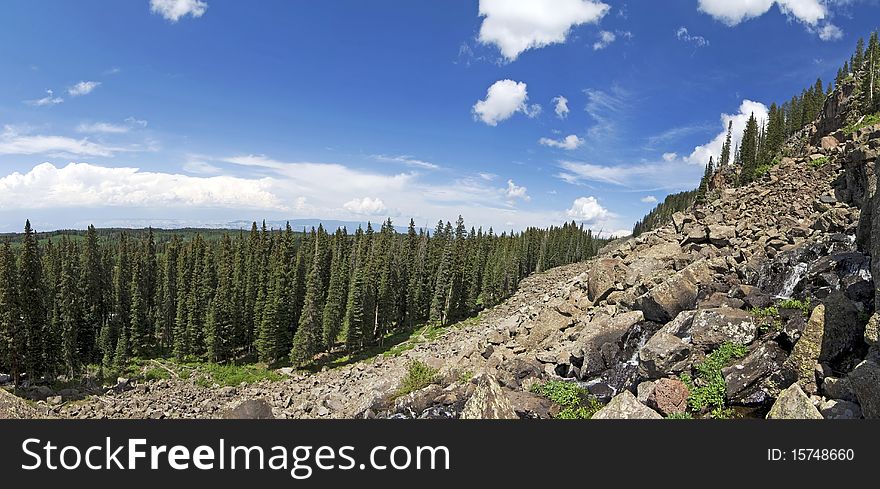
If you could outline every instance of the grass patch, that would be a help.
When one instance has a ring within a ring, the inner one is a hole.
[[[423,362],[415,360],[409,364],[407,374],[402,380],[400,385],[395,393],[395,397],[401,397],[437,382],[438,378],[438,370],[429,366]]]
[[[688,403],[691,410],[698,413],[708,409],[713,410],[725,408],[726,394],[726,385],[721,370],[731,359],[744,357],[747,353],[747,348],[743,345],[731,343],[725,343],[708,355],[704,361],[695,367],[698,379],[700,380],[699,385],[687,374],[683,374],[680,378],[688,387],[690,391]]]
[[[865,127],[880,123],[880,112],[865,116],[860,123],[854,123],[843,128],[843,131],[847,134],[851,134]]]
[[[827,156],[823,156],[823,157],[813,160],[812,159],[809,163],[810,165],[815,168],[819,168],[823,166],[829,162],[829,158]]]
[[[265,380],[274,381],[278,381],[284,378],[280,375],[259,365],[222,365],[210,363],[195,363],[193,364],[186,364],[187,367],[192,367],[196,369],[202,374],[195,380],[196,384],[205,387],[209,387],[215,384],[222,386],[237,386],[243,382],[250,384],[259,382]]]
[[[552,380],[542,384],[537,383],[532,386],[531,391],[545,397],[558,405],[561,409],[555,417],[559,419],[589,419],[602,408],[602,404],[584,388],[575,383],[556,380]]]

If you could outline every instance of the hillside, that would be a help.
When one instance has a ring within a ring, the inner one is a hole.
[[[607,404],[595,417],[774,417],[839,418],[880,416],[877,317],[870,256],[880,241],[878,222],[866,216],[880,215],[869,174],[880,148],[880,124],[846,133],[836,128],[822,133],[817,128],[841,125],[830,120],[846,103],[846,97],[831,97],[819,119],[808,128],[809,139],[754,183],[720,190],[716,198],[673,217],[673,222],[635,238],[613,243],[592,260],[529,276],[510,300],[405,351],[309,375],[291,373],[287,379],[215,389],[191,378],[147,381],[55,409],[63,417],[208,417],[237,415],[229,410],[245,400],[264,400],[275,417],[558,417],[566,406],[551,402],[567,389],[581,396],[583,413],[591,414],[598,406],[587,402],[588,396]],[[402,385],[416,388],[413,392],[400,391]]]

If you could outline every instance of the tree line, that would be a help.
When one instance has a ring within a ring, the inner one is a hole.
[[[406,233],[396,232],[389,218],[376,232],[370,224],[350,234],[343,227],[330,234],[322,226],[308,231],[274,230],[253,223],[250,231],[227,232],[212,242],[195,233],[189,240],[176,235],[159,244],[151,229],[137,238],[131,232],[102,233],[91,225],[83,236],[39,240],[29,221],[14,247],[7,238],[0,246],[0,371],[9,371],[17,382],[23,373],[32,379],[78,374],[85,365],[97,364],[109,369],[124,366],[133,358],[173,357],[179,360],[287,362],[304,367],[322,352],[337,351],[352,353],[382,342],[390,335],[429,321],[445,324],[464,319],[509,297],[526,275],[592,257],[605,242],[574,222],[546,229],[530,228],[518,233],[467,229],[461,216],[454,224],[440,221],[432,232],[417,228],[411,219]]]

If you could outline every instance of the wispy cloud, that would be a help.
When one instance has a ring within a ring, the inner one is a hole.
[[[67,90],[68,94],[73,97],[83,96],[90,93],[103,83],[96,81],[81,81],[76,84]]]
[[[690,34],[688,28],[681,26],[676,32],[676,38],[681,41],[692,44],[697,47],[706,47],[710,45],[710,43],[707,39],[702,36]]]
[[[42,98],[33,100],[26,100],[25,103],[31,105],[41,107],[48,106],[52,106],[63,103],[64,99],[55,95],[53,90],[47,88],[46,92],[46,96]]]
[[[418,159],[410,155],[401,155],[395,156],[383,155],[372,155],[371,158],[377,161],[391,163],[396,163],[411,167],[433,170],[440,169],[439,165],[426,161]]]

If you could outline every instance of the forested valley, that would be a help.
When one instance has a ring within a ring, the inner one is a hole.
[[[5,238],[0,245],[0,371],[9,371],[16,382],[76,376],[92,365],[103,375],[120,370],[133,359],[166,358],[224,363],[306,366],[324,352],[354,353],[383,342],[391,335],[429,322],[444,325],[467,318],[504,300],[516,290],[519,281],[530,274],[593,257],[605,241],[573,222],[547,229],[530,228],[518,233],[467,229],[461,216],[455,224],[439,222],[434,230],[417,229],[412,220],[406,233],[396,232],[389,218],[376,232],[369,224],[351,234],[343,227],[330,234],[321,226],[309,230],[269,229],[254,223],[249,231],[154,233],[152,229],[107,232],[90,226],[86,232],[39,236],[27,221],[23,234]]]

